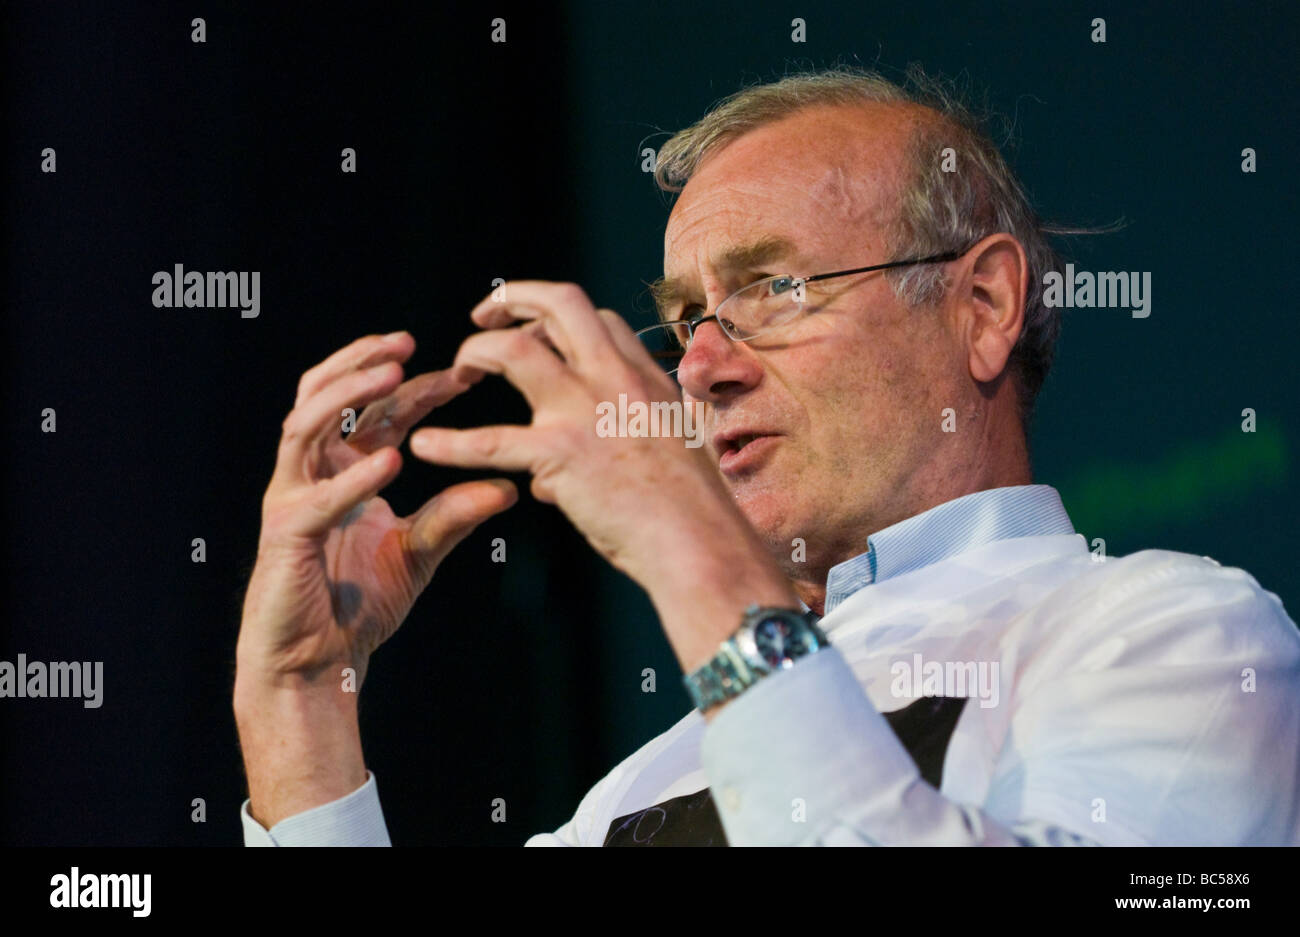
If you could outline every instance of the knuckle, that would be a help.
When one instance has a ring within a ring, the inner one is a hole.
[[[495,431],[483,430],[471,434],[468,440],[472,454],[485,459],[494,459],[500,448],[501,442],[499,434]]]
[[[554,457],[562,459],[580,452],[588,445],[590,437],[589,428],[586,424],[567,423],[551,436],[549,448]]]
[[[293,515],[295,500],[269,494],[263,499],[261,516],[263,539],[274,538],[288,523],[288,519]]]
[[[303,500],[302,507],[313,515],[322,516],[329,514],[332,506],[332,493],[328,484],[321,483],[313,486],[309,489]]]
[[[591,305],[589,298],[583,289],[576,283],[569,282],[560,284],[556,287],[557,297],[562,303],[578,305]]]
[[[520,328],[516,328],[509,331],[505,349],[506,353],[513,357],[523,356],[535,348],[538,341],[533,332]]]

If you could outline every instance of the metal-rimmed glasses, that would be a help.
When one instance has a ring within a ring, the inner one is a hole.
[[[714,320],[732,341],[744,342],[783,326],[796,319],[808,303],[806,285],[813,282],[901,267],[956,260],[965,253],[967,249],[916,259],[903,260],[803,277],[780,275],[763,278],[734,292],[720,303],[714,315],[697,314],[645,327],[635,333],[668,374],[675,373],[698,327]]]

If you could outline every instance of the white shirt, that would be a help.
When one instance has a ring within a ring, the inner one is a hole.
[[[840,589],[821,624],[832,645],[745,691],[708,724],[694,711],[627,758],[588,792],[569,823],[529,839],[527,845],[602,845],[614,820],[646,811],[630,828],[638,840],[653,840],[661,812],[647,808],[708,788],[730,845],[1105,844],[1109,845],[1300,844],[1300,634],[1278,600],[1245,572],[1186,554],[1151,550],[1100,562],[1074,532],[1024,536],[1025,529],[1070,529],[1052,488],[1025,485],[958,498],[870,537],[868,552],[833,569],[829,581],[862,573],[857,589]],[[358,791],[264,829],[241,809],[246,845],[388,845],[373,774]],[[929,784],[882,713],[895,714],[923,695],[966,697],[942,755],[942,782]]]

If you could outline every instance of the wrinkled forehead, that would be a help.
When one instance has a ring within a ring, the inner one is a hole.
[[[720,251],[735,243],[772,235],[810,244],[809,250],[838,242],[879,241],[896,217],[901,187],[908,122],[891,110],[836,107],[812,109],[745,133],[706,156],[677,199],[665,231],[665,270],[686,260],[683,254]]]

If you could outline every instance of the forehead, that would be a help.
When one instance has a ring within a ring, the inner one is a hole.
[[[892,104],[813,107],[748,132],[704,158],[674,205],[665,233],[665,272],[671,274],[741,244],[778,236],[797,243],[803,252],[824,253],[827,245],[859,243],[858,252],[879,239],[895,216],[905,145],[912,122],[907,112]]]

